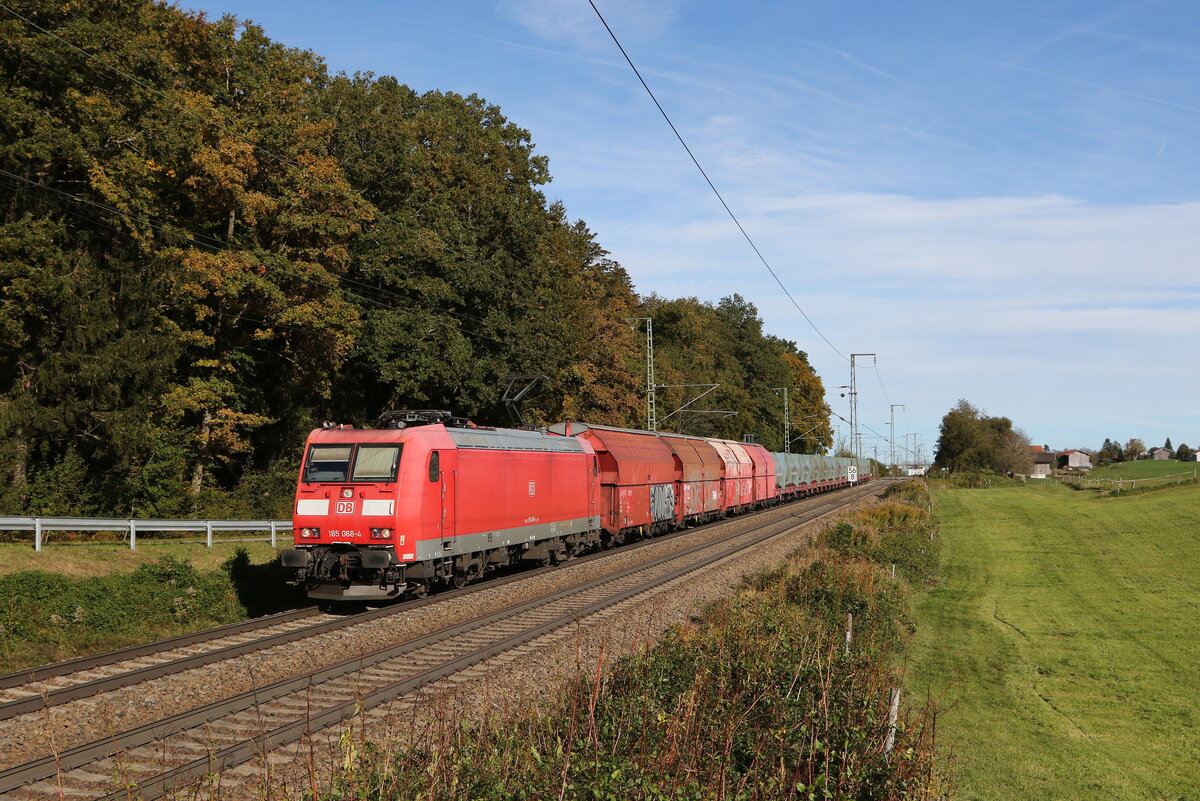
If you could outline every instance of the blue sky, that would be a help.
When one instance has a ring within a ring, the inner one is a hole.
[[[601,10],[722,193],[801,306],[841,353],[876,352],[879,371],[859,370],[861,420],[885,435],[889,403],[901,404],[896,433],[918,432],[929,454],[941,416],[960,397],[1011,419],[1036,442],[1058,447],[1096,447],[1107,437],[1200,445],[1200,378],[1192,355],[1200,328],[1200,201],[1200,6],[1178,0],[1151,2],[774,2],[596,0]],[[333,70],[388,73],[419,90],[439,89],[483,95],[529,131],[555,176],[546,193],[588,224],[632,276],[639,291],[714,300],[737,291],[757,305],[771,332],[799,342],[828,386],[848,383],[849,364],[818,337],[782,294],[713,197],[584,0],[508,0],[430,3],[207,0],[193,8],[255,20],[277,41],[317,51]],[[833,409],[848,417],[844,399],[834,396]]]

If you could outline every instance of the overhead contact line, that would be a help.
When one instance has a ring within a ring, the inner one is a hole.
[[[845,361],[849,361],[848,357],[837,348],[816,325],[799,304],[761,252],[759,248],[721,194],[649,86],[596,5],[593,0],[587,0],[643,87],[707,184],[761,262],[792,304],[824,342]]]

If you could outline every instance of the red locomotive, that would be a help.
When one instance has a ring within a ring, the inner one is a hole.
[[[760,446],[715,439],[564,422],[542,431],[480,427],[442,411],[408,411],[385,414],[376,430],[330,425],[309,435],[297,488],[294,516],[295,548],[282,552],[283,565],[297,570],[296,579],[314,600],[361,602],[424,594],[437,583],[461,586],[495,568],[525,562],[548,564],[591,550],[757,508],[870,478],[864,464],[848,471],[851,460],[770,453]]]

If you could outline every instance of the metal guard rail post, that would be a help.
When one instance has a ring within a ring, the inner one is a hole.
[[[130,549],[137,548],[137,534],[152,532],[204,532],[207,547],[213,546],[213,533],[217,531],[269,531],[272,546],[276,545],[278,530],[292,528],[292,520],[202,520],[180,519],[124,519],[49,517],[0,517],[0,531],[31,531],[34,535],[34,548],[38,553],[43,549],[46,531],[103,531],[128,532]]]

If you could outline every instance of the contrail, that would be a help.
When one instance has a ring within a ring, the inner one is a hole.
[[[1094,83],[1070,77],[1047,72],[1007,62],[986,59],[986,61],[1002,66],[1050,78],[1069,82],[1093,88],[1116,93],[1153,103],[1190,111],[1200,113],[1200,108],[1195,107],[1145,95],[1114,87]]]

